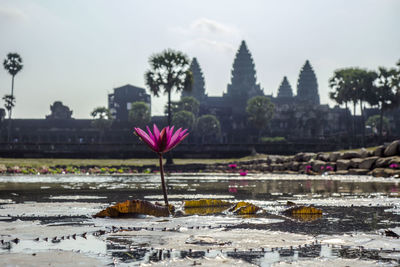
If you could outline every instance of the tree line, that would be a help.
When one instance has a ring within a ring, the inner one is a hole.
[[[379,109],[379,121],[377,125],[379,129],[379,134],[380,140],[382,140],[384,121],[384,115],[388,110],[396,108],[400,106],[400,59],[394,68],[378,67],[377,71],[363,69],[356,67],[339,69],[335,71],[333,76],[329,81],[329,86],[334,90],[329,93],[329,97],[339,105],[344,105],[347,109],[349,104],[353,106],[353,121],[352,126],[353,138],[355,134],[355,127],[356,108],[359,107],[363,127],[362,132],[363,139],[365,134],[365,112],[366,106],[375,107]]]
[[[171,100],[172,91],[179,92],[183,90],[191,90],[193,82],[193,75],[190,70],[190,60],[186,55],[179,51],[168,49],[160,53],[152,55],[149,59],[150,69],[144,74],[145,84],[153,95],[157,97],[162,93],[167,94],[168,99],[165,111],[168,125],[176,124],[177,126],[195,130],[205,138],[219,135],[221,130],[219,120],[213,114],[206,114],[199,117],[199,103],[194,97],[185,97],[177,102]],[[376,72],[356,67],[339,69],[334,72],[333,76],[329,81],[329,86],[334,90],[329,93],[329,97],[339,105],[347,107],[352,104],[353,110],[353,136],[355,133],[355,126],[356,108],[359,107],[362,120],[364,134],[366,121],[364,114],[367,105],[378,108],[380,112],[378,124],[380,138],[382,133],[385,122],[384,114],[389,110],[400,106],[400,59],[394,68],[379,67]],[[274,107],[269,98],[261,95],[248,100],[246,111],[248,120],[258,131],[257,136],[259,141],[263,130],[273,117]],[[23,62],[21,56],[16,53],[9,53],[3,63],[5,70],[12,76],[11,85],[11,93],[3,97],[9,120],[8,129],[8,142],[10,137],[12,109],[15,105],[14,86],[14,78],[23,69]],[[150,122],[151,116],[150,110],[145,103],[137,102],[132,104],[129,116],[130,120],[136,125],[141,126]],[[95,120],[92,124],[104,134],[104,130],[110,127],[112,117],[108,109],[104,107],[99,107],[94,109],[91,115]]]

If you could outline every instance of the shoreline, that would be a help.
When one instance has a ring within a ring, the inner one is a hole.
[[[188,173],[227,173],[238,172],[285,174],[297,174],[320,175],[326,173],[340,175],[369,175],[377,177],[400,177],[400,140],[397,140],[385,146],[376,147],[374,150],[360,149],[341,152],[330,152],[310,153],[304,152],[291,156],[285,156],[257,154],[252,156],[239,159],[217,159],[219,160],[207,159],[198,160],[190,159],[175,159],[176,164],[170,165],[165,165],[165,171],[171,173],[177,172]],[[61,162],[68,162],[67,159],[38,159],[38,161],[48,162],[52,164],[40,166],[30,166],[25,163],[20,165],[12,164],[8,166],[0,163],[0,174],[29,174],[33,175],[42,174],[68,174],[97,175],[101,174],[108,175],[118,174],[155,173],[159,173],[159,168],[157,164],[145,164],[156,160],[151,159],[109,160],[86,160],[82,159],[79,165],[79,159],[69,161],[74,164],[67,165]],[[20,162],[29,161],[34,162],[36,159],[21,159]],[[11,162],[18,162],[20,159],[10,159]],[[103,164],[109,162],[109,166]]]

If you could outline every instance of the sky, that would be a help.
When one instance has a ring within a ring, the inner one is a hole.
[[[107,105],[107,96],[114,88],[128,84],[145,88],[144,74],[149,67],[148,57],[169,48],[182,51],[190,58],[196,57],[204,74],[207,95],[220,96],[225,92],[230,81],[232,64],[241,41],[245,40],[254,60],[258,81],[266,94],[277,95],[277,90],[284,76],[288,77],[295,94],[299,72],[306,60],[310,60],[318,80],[321,103],[335,105],[328,99],[328,81],[336,69],[348,67],[359,67],[373,70],[380,66],[393,67],[400,58],[400,0],[283,0],[279,1],[257,0],[246,1],[226,0],[187,1],[183,0],[112,1],[106,0],[0,0],[0,61],[10,52],[16,52],[23,58],[24,68],[15,78],[16,105],[13,111],[13,118],[43,118],[50,113],[50,105],[55,101],[61,101],[73,111],[73,118],[90,118],[90,113],[94,108]],[[0,72],[0,96],[11,93],[11,76],[1,67]],[[166,97],[152,97],[152,115],[159,115],[163,113]],[[174,94],[172,99],[178,99],[180,94]],[[4,101],[0,100],[0,105],[4,107]]]

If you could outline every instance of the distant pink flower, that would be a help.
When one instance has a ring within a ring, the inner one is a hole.
[[[236,169],[237,168],[237,164],[229,164],[228,167],[232,169]]]
[[[323,165],[322,167],[321,165],[320,170],[324,170],[325,169]]]
[[[229,189],[228,189],[230,193],[237,193],[237,188],[235,187],[229,187]]]
[[[187,129],[183,130],[180,128],[173,134],[174,126],[170,127],[168,126],[159,131],[158,127],[154,123],[153,130],[153,134],[150,129],[147,125],[147,133],[139,128],[135,128],[135,134],[139,136],[141,140],[145,142],[155,153],[161,154],[165,153],[172,149],[179,144],[182,140],[186,138],[188,134]]]
[[[396,169],[400,166],[398,164],[394,163],[392,164],[390,164],[389,167],[390,168]]]
[[[311,171],[312,167],[311,165],[306,165],[305,167],[306,171]]]
[[[246,176],[247,174],[247,170],[240,170],[239,172],[240,176]]]
[[[332,166],[328,165],[328,167],[327,165],[325,169],[327,170],[325,171],[333,171],[334,170]]]

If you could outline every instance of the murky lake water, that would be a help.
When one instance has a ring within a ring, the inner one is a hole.
[[[92,176],[88,175],[28,176],[0,176],[0,230],[13,229],[0,233],[2,242],[0,254],[29,253],[59,249],[63,251],[78,250],[88,256],[100,259],[105,264],[112,263],[132,265],[147,264],[177,266],[186,266],[193,263],[208,266],[237,264],[238,260],[244,265],[272,266],[280,262],[305,264],[310,260],[315,263],[326,261],[336,265],[342,261],[349,265],[382,264],[395,267],[400,262],[399,239],[383,235],[386,228],[398,232],[400,220],[399,180],[387,178],[376,178],[365,176],[326,176],[250,174],[244,177],[233,174],[172,174],[167,177],[168,189],[170,202],[178,207],[183,199],[216,198],[234,202],[244,200],[259,206],[267,212],[250,217],[242,217],[224,213],[202,216],[184,216],[164,219],[149,217],[118,219],[92,219],[92,215],[108,205],[128,199],[141,199],[163,202],[159,174],[139,174],[132,176]],[[288,200],[305,205],[313,205],[323,210],[323,215],[313,218],[291,218],[283,215]],[[74,240],[73,233],[78,233]],[[12,242],[17,237],[19,242]],[[86,232],[85,237],[79,236]]]

